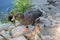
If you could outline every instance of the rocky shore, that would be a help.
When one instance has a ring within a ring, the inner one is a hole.
[[[38,5],[37,8],[38,8],[43,12],[43,16],[38,18],[40,22],[40,24],[39,22],[40,26],[41,30],[40,28],[41,34],[44,40],[60,40],[60,6],[59,8],[60,4],[59,6],[60,2],[59,0],[55,0],[58,2],[56,4],[57,6],[50,4],[51,5],[46,4],[42,5]],[[19,24],[19,21],[16,21],[15,25],[9,22],[9,23],[0,24],[0,40],[28,40],[21,34],[26,34],[21,30],[27,26],[23,26],[25,25],[14,27]],[[31,30],[28,32],[32,32],[34,30],[34,26],[31,25],[27,25],[29,26],[29,30]],[[39,38],[38,40],[40,40]],[[36,7],[36,6],[35,5],[35,7]]]

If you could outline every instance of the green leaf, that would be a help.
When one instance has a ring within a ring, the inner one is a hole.
[[[14,0],[14,8],[16,9],[16,13],[17,11],[23,13],[27,10],[32,7],[31,2],[30,0],[16,0],[18,1]]]

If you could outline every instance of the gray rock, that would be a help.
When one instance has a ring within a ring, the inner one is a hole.
[[[9,30],[10,28],[14,28],[15,26],[11,23],[4,23],[6,24],[1,24],[0,27],[0,31],[3,30]]]
[[[4,37],[0,36],[1,38],[0,39],[10,39],[12,37],[10,36],[8,31],[7,32],[3,30],[3,31],[0,32],[1,35],[3,35]],[[4,38],[5,37],[5,38]]]
[[[21,26],[17,27],[11,30],[13,31],[10,33],[12,33],[12,37],[17,37],[23,34],[23,28],[25,28],[25,26]]]
[[[28,40],[24,38],[26,37],[22,36],[19,36],[21,37],[17,37],[9,40],[26,40]]]

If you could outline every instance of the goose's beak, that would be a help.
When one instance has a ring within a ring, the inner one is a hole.
[[[15,19],[13,15],[13,18],[11,20],[12,23],[15,23]]]
[[[14,15],[13,18],[10,20],[12,21],[16,20],[15,19]]]

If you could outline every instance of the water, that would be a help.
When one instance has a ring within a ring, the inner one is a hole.
[[[7,16],[11,13],[9,13],[13,8],[13,0],[0,0],[0,20],[5,21],[7,21]],[[2,12],[4,13],[1,13]]]
[[[13,7],[13,1],[11,0],[0,0],[0,12],[7,12],[5,11],[9,12]]]

